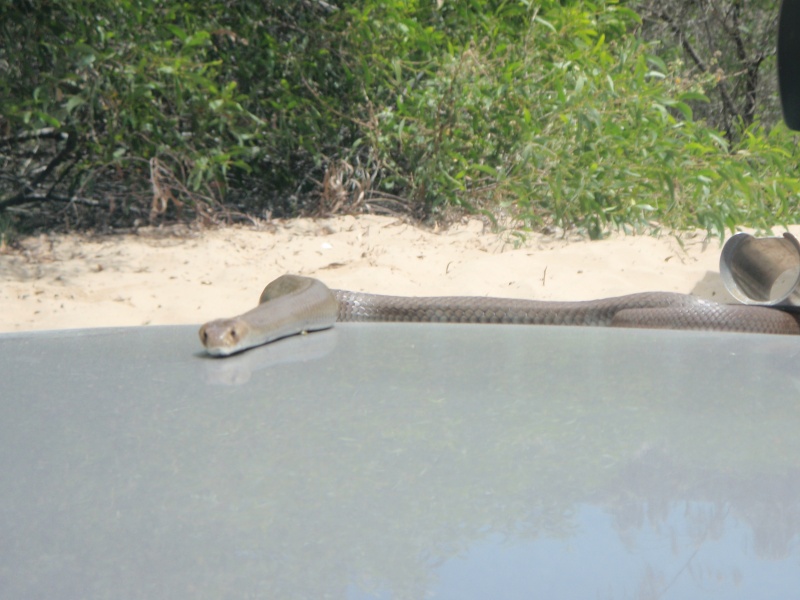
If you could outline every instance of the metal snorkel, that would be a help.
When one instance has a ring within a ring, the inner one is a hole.
[[[720,273],[726,289],[739,302],[750,305],[779,306],[800,306],[800,245],[795,237],[789,233],[784,233],[783,237],[757,238],[745,233],[739,233],[730,238],[724,246],[720,260]],[[791,130],[800,130],[800,0],[782,0],[779,14],[777,56],[780,100],[785,123]]]
[[[720,275],[727,290],[737,301],[747,305],[778,306],[800,306],[800,243],[791,233],[784,233],[783,237],[758,238],[746,233],[737,233],[724,244],[720,260]]]

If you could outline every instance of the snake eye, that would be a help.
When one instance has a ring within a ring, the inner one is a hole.
[[[239,336],[238,335],[237,329],[234,327],[232,328],[231,329],[231,336],[235,342],[236,341],[237,341]]]

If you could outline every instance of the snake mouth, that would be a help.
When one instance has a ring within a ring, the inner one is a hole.
[[[227,356],[241,351],[249,347],[246,342],[249,331],[247,324],[238,319],[220,319],[204,324],[199,331],[199,335],[201,342],[211,356]]]

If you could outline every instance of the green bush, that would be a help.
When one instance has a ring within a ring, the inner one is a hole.
[[[639,20],[635,13],[617,4],[593,5],[587,2],[549,8],[503,4],[490,21],[496,25],[464,40],[434,37],[419,23],[414,39],[436,40],[442,49],[408,61],[401,43],[387,45],[390,35],[370,35],[386,46],[374,55],[395,57],[386,65],[384,79],[393,91],[367,138],[386,174],[383,182],[424,202],[429,209],[444,203],[485,209],[492,213],[504,208],[531,228],[555,221],[565,227],[576,226],[598,237],[610,227],[645,226],[655,222],[672,227],[703,227],[718,234],[743,222],[766,228],[778,219],[790,220],[796,210],[797,185],[786,162],[792,141],[781,127],[769,133],[753,125],[745,138],[750,148],[729,148],[720,133],[692,120],[691,102],[703,101],[706,81],[689,79],[650,53],[648,46],[629,33]],[[414,30],[406,26],[403,41],[416,48],[409,34]]]
[[[692,110],[714,83],[712,75],[691,76],[679,61],[666,64],[636,34],[640,18],[621,1],[367,1],[333,4],[319,0],[197,4],[147,0],[48,3],[30,0],[0,7],[0,125],[7,134],[2,141],[7,176],[0,180],[0,212],[19,206],[23,221],[28,206],[43,199],[79,201],[133,216],[149,209],[150,219],[158,218],[171,204],[203,214],[220,205],[252,213],[375,209],[405,210],[426,218],[448,206],[514,217],[523,229],[553,224],[581,228],[596,237],[615,227],[701,227],[718,234],[744,223],[761,227],[795,219],[798,191],[794,176],[794,137],[781,126],[766,130],[757,121],[741,131],[741,142],[731,148],[720,133],[693,118]],[[106,184],[125,181],[125,194]],[[105,204],[110,189],[119,201]]]

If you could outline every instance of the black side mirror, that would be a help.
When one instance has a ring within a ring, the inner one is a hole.
[[[800,130],[800,0],[783,0],[780,11],[778,26],[778,44],[777,57],[779,90],[781,103],[784,119],[788,127],[793,130]]]

